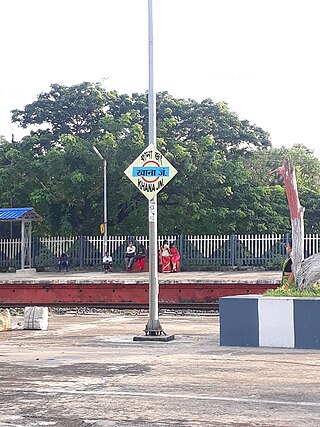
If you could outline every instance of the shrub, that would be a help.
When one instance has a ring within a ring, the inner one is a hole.
[[[307,290],[300,290],[294,287],[290,287],[286,289],[282,286],[281,286],[274,290],[270,289],[265,292],[263,296],[271,296],[292,297],[303,297],[307,298],[314,297],[319,297],[320,299],[320,285],[316,284],[311,288]]]

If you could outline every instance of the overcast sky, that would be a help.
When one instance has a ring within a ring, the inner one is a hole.
[[[201,100],[206,98],[227,102],[231,110],[270,133],[273,146],[290,146],[300,142],[313,150],[320,159],[320,139],[318,131],[320,88],[319,42],[320,41],[319,0],[153,0],[154,10],[155,67],[154,73],[156,91],[167,91],[175,97]],[[0,82],[0,133],[10,140],[12,131],[20,137],[23,133],[10,123],[10,110],[23,107],[34,100],[40,92],[48,91],[51,83],[71,85],[87,81],[102,81],[106,90],[116,90],[121,93],[144,92],[148,90],[148,0],[0,0],[1,75]]]

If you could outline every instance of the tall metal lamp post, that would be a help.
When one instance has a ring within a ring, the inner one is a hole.
[[[103,241],[104,253],[107,249],[107,160],[106,160],[95,146],[93,146],[93,149],[96,154],[104,163],[104,236]]]
[[[137,336],[132,339],[135,341],[169,341],[174,339],[174,335],[167,335],[163,330],[159,320],[158,300],[159,296],[158,267],[157,216],[157,193],[154,189],[154,194],[152,198],[148,197],[149,201],[149,313],[148,322],[144,331],[146,336]],[[156,138],[156,98],[154,89],[153,66],[153,7],[152,0],[148,0],[148,32],[149,76],[148,106],[149,120],[149,148],[144,151],[148,152],[148,159],[152,159],[153,152],[158,162],[154,161],[145,161],[144,153],[134,162],[140,161],[143,157],[143,164],[134,168],[140,170],[140,172],[147,172],[147,175],[141,174],[146,177],[151,170],[152,177],[156,169],[168,169],[168,180],[170,174],[169,170],[172,165],[157,151],[156,147],[157,143]],[[134,177],[132,164],[125,172],[130,179]],[[166,161],[166,167],[163,168],[159,166],[164,166],[164,161]],[[171,178],[177,171],[173,168],[176,171],[171,173]],[[161,181],[164,186],[164,177]],[[152,170],[155,164],[158,166]],[[159,177],[154,180],[157,181]],[[160,187],[156,189],[159,191]]]

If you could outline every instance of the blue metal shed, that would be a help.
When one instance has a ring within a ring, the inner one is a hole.
[[[21,220],[30,221],[37,221],[41,220],[41,216],[37,214],[32,207],[26,207],[24,208],[0,208],[0,221],[23,221]]]
[[[24,208],[0,208],[0,222],[4,222],[19,221],[21,222],[21,270],[32,267],[31,254],[31,241],[32,221],[39,221],[43,218],[31,207],[26,207]]]

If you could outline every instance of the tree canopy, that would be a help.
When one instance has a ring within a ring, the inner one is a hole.
[[[71,87],[53,84],[49,92],[40,94],[37,99],[22,110],[13,110],[11,120],[30,131],[21,141],[12,144],[0,138],[0,203],[2,207],[32,205],[45,219],[35,227],[38,234],[97,234],[103,218],[103,162],[93,152],[94,144],[107,160],[108,178],[108,234],[146,234],[148,229],[146,199],[124,175],[124,171],[148,144],[148,107],[146,94],[120,94],[115,91],[108,92],[99,84],[85,82]],[[281,181],[269,173],[283,163],[283,158],[288,158],[297,169],[297,177],[302,204],[306,207],[305,224],[307,232],[319,232],[320,163],[306,147],[298,144],[291,149],[273,149],[268,132],[246,120],[242,120],[223,103],[207,99],[200,102],[190,99],[176,99],[165,91],[157,94],[157,147],[179,171],[175,178],[158,194],[158,233],[208,234],[284,232],[290,230],[290,221],[285,193]]]

